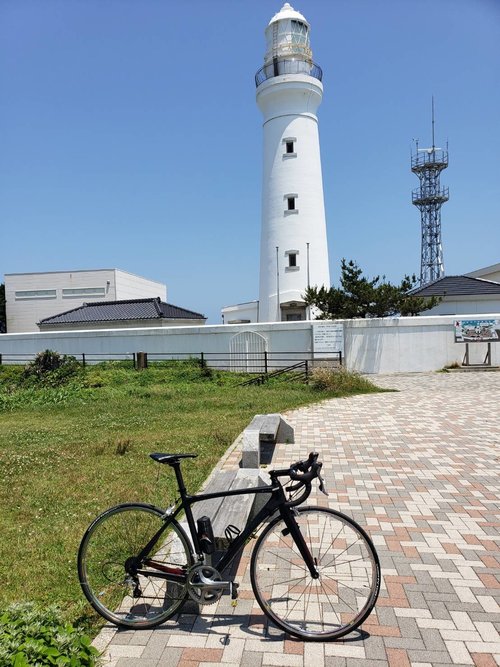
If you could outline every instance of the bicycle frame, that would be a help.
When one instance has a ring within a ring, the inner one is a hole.
[[[270,485],[204,494],[192,495],[187,493],[180,468],[180,463],[171,464],[175,472],[181,499],[178,505],[166,519],[164,525],[160,528],[137,556],[138,562],[144,562],[157,541],[184,509],[193,547],[193,557],[203,561],[204,555],[200,547],[194,518],[191,507],[195,503],[207,500],[242,495],[265,493],[271,493],[271,497],[254,518],[250,520],[244,528],[230,544],[228,548],[214,565],[215,569],[222,573],[237,555],[258,527],[269,517],[279,510],[285,524],[297,546],[313,578],[319,578],[315,563],[294,516],[292,508],[287,506],[287,502],[283,487],[274,479]],[[137,573],[147,577],[151,576],[184,583],[186,574],[177,573],[173,567],[170,571],[153,572],[139,568]]]

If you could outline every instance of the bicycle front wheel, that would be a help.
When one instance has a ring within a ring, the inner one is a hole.
[[[102,616],[116,625],[137,628],[153,627],[165,621],[179,609],[187,595],[185,572],[192,563],[192,557],[187,538],[183,530],[176,521],[172,521],[149,552],[149,559],[141,563],[134,561],[141,551],[164,524],[161,510],[150,505],[140,504],[125,504],[109,509],[94,520],[85,533],[80,546],[78,556],[79,580],[85,595],[95,610]]]
[[[375,604],[380,586],[380,567],[378,557],[370,539],[364,530],[348,517],[331,509],[316,507],[298,508],[295,519],[310,551],[319,574],[319,578],[313,578],[281,516],[271,521],[256,543],[251,560],[251,580],[255,596],[264,613],[279,627],[290,634],[302,639],[321,641],[339,638],[357,628],[369,615]]]

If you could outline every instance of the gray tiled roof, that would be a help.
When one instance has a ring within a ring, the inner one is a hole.
[[[206,320],[205,316],[199,313],[182,308],[163,302],[158,298],[140,299],[86,303],[79,307],[41,320],[39,324],[47,325],[56,324],[75,324],[96,322],[161,319],[183,319]]]
[[[458,276],[446,276],[418,288],[411,290],[408,294],[414,296],[457,296],[500,295],[500,283],[462,275]]]

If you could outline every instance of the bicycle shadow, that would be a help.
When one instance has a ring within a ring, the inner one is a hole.
[[[209,614],[189,613],[189,611],[180,613],[165,624],[154,629],[152,633],[187,634],[211,636],[218,635],[221,646],[230,645],[231,639],[242,638],[242,635],[270,642],[280,642],[287,641],[303,643],[302,639],[294,637],[274,626],[264,614],[254,614],[220,611],[214,611]],[[359,628],[340,640],[335,640],[340,644],[349,644],[366,641],[371,635],[365,630]],[[118,629],[118,633],[131,630],[124,628]]]

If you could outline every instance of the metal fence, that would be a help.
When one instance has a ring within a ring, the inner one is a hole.
[[[196,360],[202,366],[207,366],[215,369],[236,372],[265,374],[292,366],[297,363],[307,361],[313,364],[342,366],[342,353],[338,351],[320,358],[307,351],[263,352],[257,352],[218,353],[212,352],[188,352],[184,353],[152,352],[106,353],[101,354],[80,352],[69,355],[75,357],[83,366],[115,361],[129,361],[132,366],[137,368],[139,355],[146,355],[141,357],[141,363],[145,360],[148,366],[159,362]],[[25,365],[35,358],[37,354],[19,354],[1,353],[0,358],[0,365]]]
[[[305,74],[322,81],[323,74],[320,66],[308,60],[300,58],[292,58],[294,59],[276,60],[269,64],[265,65],[256,72],[255,79],[256,88],[267,80],[279,76],[284,75]]]

